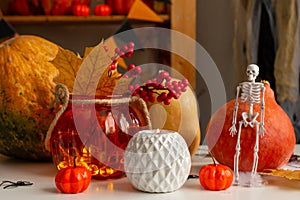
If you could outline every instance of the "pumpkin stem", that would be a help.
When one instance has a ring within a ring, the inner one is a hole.
[[[260,81],[265,85],[269,85],[270,87],[270,85],[269,81],[265,80]]]
[[[76,160],[77,156],[74,156],[73,160],[73,164],[74,168],[78,167],[76,165]]]
[[[208,152],[213,161],[213,164],[216,165],[216,161],[211,152],[208,150]]]

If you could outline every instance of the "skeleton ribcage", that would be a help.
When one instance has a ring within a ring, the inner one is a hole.
[[[241,83],[241,101],[244,102],[248,101],[248,102],[256,104],[260,103],[260,98],[261,84],[257,83],[243,82],[245,83]]]

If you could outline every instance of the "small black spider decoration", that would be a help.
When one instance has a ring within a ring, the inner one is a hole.
[[[12,188],[22,186],[30,186],[34,184],[28,181],[16,181],[18,182],[9,181],[5,180],[7,181],[2,181],[2,184],[1,182],[0,186],[4,186],[3,189]]]

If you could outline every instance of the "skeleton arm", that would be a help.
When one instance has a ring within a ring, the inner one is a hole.
[[[230,135],[233,136],[235,135],[237,131],[236,128],[237,113],[238,109],[238,108],[239,93],[241,88],[240,84],[237,88],[237,91],[235,104],[233,114],[232,125],[229,130],[230,131]]]
[[[265,88],[263,84],[261,89],[262,89],[261,107],[261,111],[260,124],[259,133],[260,131],[261,136],[263,136],[265,131],[264,124],[264,118],[265,106],[265,102],[264,100]]]

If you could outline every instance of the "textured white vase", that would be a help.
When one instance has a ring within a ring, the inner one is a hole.
[[[130,141],[125,151],[124,160],[124,166],[127,177],[133,186],[137,189],[145,192],[158,193],[171,192],[177,190],[184,184],[188,177],[191,166],[191,159],[187,144],[181,135],[176,132],[165,130],[146,130],[136,133]]]

